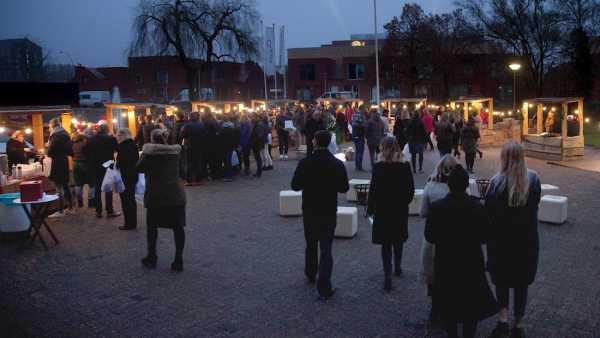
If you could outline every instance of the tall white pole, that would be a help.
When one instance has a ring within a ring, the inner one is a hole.
[[[274,72],[274,85],[275,95],[275,99],[276,101],[278,97],[277,94],[277,77],[278,73],[277,69],[276,62],[272,63],[274,64],[275,71]],[[275,25],[273,22],[273,56],[275,56],[276,48],[275,29]]]
[[[266,45],[265,34],[263,26],[263,22],[261,19],[262,44],[263,42],[263,68],[264,80],[264,84],[265,100],[267,100],[268,99],[267,88],[266,65]]]
[[[380,103],[380,95],[379,90],[380,92],[379,83],[379,72],[378,51],[378,47],[377,26],[377,16],[376,11],[377,9],[376,0],[374,0],[374,10],[375,32],[375,46],[376,68],[376,84],[377,106],[377,110],[379,111],[381,106]]]
[[[286,60],[285,40],[285,35],[283,35],[282,40],[283,46],[282,50],[284,54],[282,57],[283,63],[283,64],[279,66],[283,67],[283,70],[284,85],[283,94],[283,98],[286,99],[287,99],[287,95],[286,76],[286,68],[285,64],[287,59]],[[282,26],[282,31],[284,34],[285,30],[285,26]]]

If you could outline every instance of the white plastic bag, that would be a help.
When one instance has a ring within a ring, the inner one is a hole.
[[[104,192],[122,193],[125,189],[124,183],[121,178],[120,169],[113,169],[107,168],[102,184],[101,189]]]
[[[330,143],[328,147],[328,149],[334,156],[338,151],[338,149],[336,140],[336,136],[333,132],[333,134],[331,134],[331,139]]]
[[[50,156],[45,156],[43,160],[43,175],[47,177],[49,177],[51,173],[52,162],[52,158],[48,157]],[[14,176],[17,173],[13,173]]]
[[[232,167],[235,166],[239,165],[240,163],[239,164],[239,159],[236,152],[234,151],[232,152],[231,163]]]
[[[408,142],[407,145],[406,143],[402,152],[404,155],[407,161],[410,161],[412,157],[410,152],[409,149]]]
[[[145,192],[145,174],[141,173],[139,173],[138,176],[138,181],[135,187],[135,195],[143,195]]]

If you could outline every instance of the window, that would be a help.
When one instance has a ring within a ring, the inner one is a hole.
[[[350,91],[353,93],[353,97],[355,98],[359,98],[359,90],[360,86],[358,85],[344,85],[343,87],[343,91]]]
[[[450,96],[456,98],[460,97],[461,96],[466,96],[468,91],[468,87],[467,84],[459,84],[457,85],[452,85],[451,87]]]
[[[513,84],[503,84],[499,86],[499,101],[511,101],[513,98]]]
[[[431,65],[419,64],[419,67],[420,71],[418,77],[422,79],[428,79],[432,78],[433,68],[433,66]]]
[[[124,81],[125,83],[129,83],[130,81],[130,75],[128,74],[124,74]]]
[[[311,100],[310,89],[310,87],[308,86],[296,86],[296,100],[307,101]]]
[[[157,84],[168,84],[168,71],[166,70],[159,70],[156,72],[157,80]]]
[[[142,75],[140,74],[136,74],[135,79],[136,79],[136,83],[142,83]]]
[[[364,64],[349,64],[348,67],[348,79],[351,80],[360,80],[364,79]]]
[[[300,68],[300,79],[303,80],[315,80],[315,75],[314,64],[311,64],[307,65],[301,65]]]
[[[146,89],[137,89],[137,94],[146,94]]]
[[[505,77],[507,76],[506,71],[506,64],[502,62],[495,61],[491,61],[491,77],[496,78]]]
[[[391,64],[386,64],[382,65],[381,70],[379,75],[383,80],[383,78],[388,79],[393,79],[394,77],[394,65],[393,63]]]
[[[415,88],[415,95],[418,97],[427,97],[428,90],[428,86],[426,85],[416,85]]]
[[[464,77],[471,78],[473,77],[474,69],[473,62],[471,61],[464,61],[461,67],[461,75]]]
[[[90,82],[89,76],[83,76],[82,79],[83,84],[89,84]]]

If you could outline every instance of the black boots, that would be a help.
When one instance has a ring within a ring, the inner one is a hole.
[[[174,271],[179,272],[183,271],[183,261],[181,257],[177,258],[176,257],[174,261],[171,265],[171,270]]]
[[[149,254],[143,259],[141,261],[144,267],[150,269],[155,269],[157,264],[157,259],[159,258],[155,255],[151,255]]]

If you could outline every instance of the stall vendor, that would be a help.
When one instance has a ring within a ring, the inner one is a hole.
[[[19,164],[28,164],[28,158],[35,158],[36,153],[31,150],[24,141],[24,135],[22,131],[17,130],[13,132],[10,140],[7,143],[6,147],[7,147],[6,151],[8,156],[9,167]]]
[[[545,124],[545,131],[548,133],[560,133],[560,130],[555,120],[554,115],[552,112],[550,112],[547,117]]]

